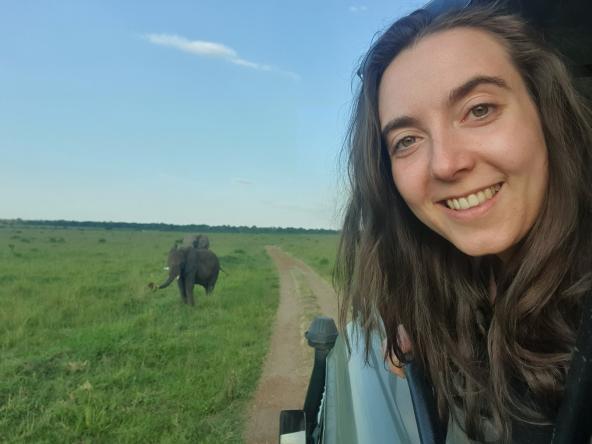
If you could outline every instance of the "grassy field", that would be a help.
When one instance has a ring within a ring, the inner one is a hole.
[[[175,285],[155,293],[146,288],[149,281],[162,282],[166,276],[165,266],[166,253],[175,240],[181,237],[180,233],[74,229],[63,230],[0,228],[0,442],[104,442],[241,443],[246,405],[256,385],[267,346],[278,299],[278,280],[272,263],[264,251],[264,245],[275,244],[303,259],[328,278],[334,259],[336,236],[209,234],[212,250],[216,252],[226,273],[221,273],[215,292],[206,298],[202,287],[195,287],[196,307],[182,305]]]
[[[338,241],[338,235],[322,235],[295,234],[287,236],[278,236],[274,239],[269,241],[279,246],[285,251],[296,257],[301,259],[309,265],[329,282],[332,282],[332,273],[335,263]]]

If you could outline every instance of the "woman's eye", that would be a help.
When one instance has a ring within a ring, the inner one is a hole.
[[[490,114],[491,111],[494,106],[489,104],[479,104],[472,108],[469,112],[472,116],[478,119],[484,118],[485,117]]]
[[[397,151],[408,148],[409,147],[415,143],[417,139],[415,136],[405,136],[396,143],[394,147],[396,152]]]

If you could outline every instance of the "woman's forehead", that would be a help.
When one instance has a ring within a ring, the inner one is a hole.
[[[498,39],[485,31],[472,28],[456,28],[428,35],[404,50],[389,64],[382,77],[379,87],[379,112],[385,111],[385,107],[395,106],[404,108],[415,105],[422,105],[426,99],[430,104],[436,101],[444,103],[449,97],[450,92],[474,76],[489,76],[503,79],[511,90],[516,82],[520,82],[520,77],[513,65],[506,49]],[[401,108],[400,112],[410,112],[410,110]]]

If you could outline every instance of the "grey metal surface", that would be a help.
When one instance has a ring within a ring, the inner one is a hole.
[[[352,350],[349,358],[345,343],[341,335],[337,340],[335,346],[327,358],[326,390],[322,408],[324,426],[322,444],[352,444],[385,443],[420,444],[411,398],[406,380],[397,377],[385,368],[381,350],[381,341],[378,335],[373,335],[369,364],[364,363],[364,343],[361,337],[354,333],[350,325],[348,329]],[[446,444],[461,444],[470,443],[460,428],[450,421]]]

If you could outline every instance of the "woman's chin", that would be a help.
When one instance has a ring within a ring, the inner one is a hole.
[[[503,242],[497,243],[489,241],[482,242],[453,242],[456,248],[466,255],[474,257],[478,257],[490,255],[494,255],[499,257],[503,261],[511,255],[513,245],[509,243]]]

